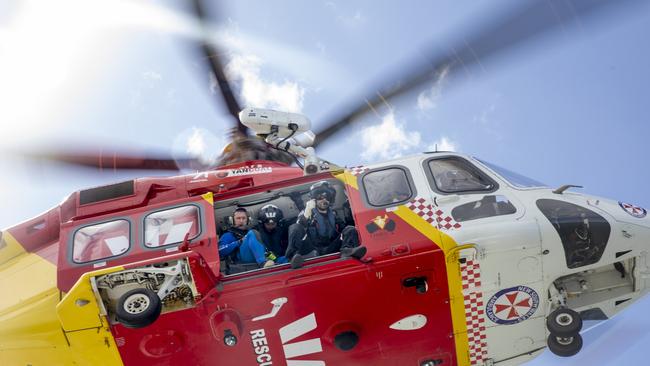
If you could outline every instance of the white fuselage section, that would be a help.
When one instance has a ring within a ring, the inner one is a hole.
[[[468,313],[468,333],[479,338],[473,349],[480,350],[476,364],[519,364],[539,354],[546,346],[549,333],[545,323],[547,314],[562,305],[580,313],[584,319],[607,319],[647,293],[650,286],[650,219],[640,207],[569,191],[558,194],[551,188],[532,184],[515,175],[511,182],[493,168],[469,156],[453,153],[429,153],[364,167],[365,171],[394,166],[408,169],[419,198],[432,204],[439,230],[452,237],[458,245],[471,244],[471,248],[461,251],[463,283],[465,300],[480,304]],[[470,353],[473,348],[470,335]]]

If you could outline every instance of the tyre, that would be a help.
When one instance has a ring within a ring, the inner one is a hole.
[[[569,357],[574,355],[578,353],[582,348],[583,342],[581,335],[577,334],[571,337],[564,338],[555,336],[552,333],[547,340],[547,344],[551,352],[558,356],[565,357]]]
[[[556,337],[571,337],[579,333],[582,328],[583,323],[580,314],[575,311],[568,308],[558,308],[549,315],[546,322],[549,332]]]
[[[154,291],[144,288],[137,288],[129,291],[122,295],[118,302],[116,310],[116,317],[125,327],[134,328],[139,328],[147,326],[151,324],[157,319],[161,312],[162,306],[161,300]]]

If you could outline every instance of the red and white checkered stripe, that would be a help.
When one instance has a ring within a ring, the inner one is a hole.
[[[436,219],[436,220],[440,229],[444,229],[448,230],[453,229],[457,229],[461,227],[461,224],[460,224],[454,220],[451,216],[447,215],[445,215],[443,211],[439,209],[435,211]]]
[[[487,354],[485,318],[485,311],[483,301],[483,295],[480,289],[481,285],[480,274],[480,267],[478,262],[469,259],[460,265],[461,272],[464,301],[469,348],[470,365],[481,365]]]
[[[370,168],[368,168],[364,166],[354,166],[356,167],[352,167],[348,168],[348,169],[350,173],[351,174],[355,176],[363,174],[363,173],[369,169]]]
[[[441,209],[434,210],[432,205],[424,198],[420,197],[412,200],[407,204],[408,208],[431,224],[441,229],[445,229],[447,230],[460,228],[461,224],[457,223],[451,216],[445,215]]]
[[[437,226],[437,224],[434,215],[434,211],[431,204],[424,198],[416,198],[408,202],[407,207],[408,208],[419,216],[426,220],[430,224]]]

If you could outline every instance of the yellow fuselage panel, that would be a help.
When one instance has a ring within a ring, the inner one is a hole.
[[[61,294],[56,285],[57,270],[55,265],[35,254],[26,252],[18,242],[8,233],[3,232],[3,246],[0,250],[0,292],[6,295],[0,297],[0,365],[7,366],[42,365],[47,366],[66,365],[122,365],[119,353],[105,318],[100,316],[90,285],[89,276],[84,276],[65,298],[61,302]],[[61,317],[69,328],[79,329],[79,325],[90,325],[94,328],[69,332],[65,333]],[[80,308],[74,301],[79,298],[88,298],[91,302],[88,307]]]
[[[42,297],[47,295],[51,290],[57,290],[56,279],[56,267],[51,263],[47,261],[35,254],[29,254],[25,253],[0,266],[0,289],[3,293],[11,296],[0,296],[0,318],[7,312],[11,312],[17,307],[23,307],[25,303],[37,301]]]
[[[0,297],[0,350],[30,347],[45,347],[66,344],[54,308],[61,298],[56,285],[56,266],[35,254],[25,252],[20,245],[7,231],[3,235],[3,241],[6,245],[0,252],[9,250],[13,253],[19,253],[0,265],[0,292],[6,295]]]

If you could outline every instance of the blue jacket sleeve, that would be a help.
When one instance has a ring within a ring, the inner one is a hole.
[[[219,256],[223,258],[231,254],[240,244],[240,243],[232,233],[226,232],[220,237],[218,246]]]

